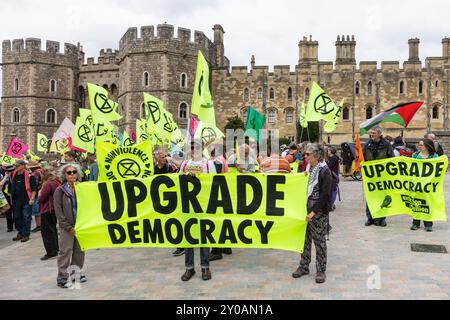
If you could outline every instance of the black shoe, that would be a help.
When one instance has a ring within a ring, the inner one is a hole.
[[[31,231],[31,233],[35,233],[41,231],[41,227],[39,227],[41,226],[37,227]]]
[[[172,255],[175,256],[180,256],[184,254],[185,252],[185,250],[183,249],[177,248],[173,253],[172,251]]]
[[[184,281],[189,281],[195,274],[196,273],[194,269],[187,269],[183,275],[182,274],[181,280]]]
[[[376,225],[382,227],[386,227],[387,225],[386,221],[384,220],[382,220]]]
[[[320,284],[325,282],[326,280],[326,276],[324,272],[317,272],[315,282],[316,280],[316,283]]]
[[[26,242],[30,240],[30,237],[28,236],[23,237],[20,241],[23,243]]]
[[[210,280],[212,278],[211,273],[209,268],[207,269],[202,269],[202,279],[205,281]]]
[[[209,259],[209,261],[213,261],[218,260],[224,259],[223,258],[222,254],[210,254]]]
[[[365,226],[370,226],[374,224],[374,221],[372,220],[367,220],[367,223],[366,221]]]
[[[73,286],[72,282],[70,281],[64,280],[66,281],[62,281],[57,283],[58,287],[65,289],[67,289]]]
[[[292,275],[293,278],[299,278],[306,275],[309,275],[309,271],[306,271],[304,270],[300,267],[297,268],[297,269]]]
[[[230,248],[224,248],[222,252],[224,253],[222,254],[231,255],[232,253],[232,249]]]
[[[44,256],[39,259],[43,261],[44,261],[57,257],[57,255],[46,255],[48,254],[44,255]]]

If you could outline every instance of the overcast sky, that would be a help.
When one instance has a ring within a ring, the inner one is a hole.
[[[292,71],[298,60],[298,42],[305,36],[312,35],[314,40],[319,41],[319,60],[326,61],[335,61],[335,42],[338,34],[355,35],[357,43],[356,52],[356,61],[408,60],[408,38],[420,37],[420,55],[422,62],[426,56],[442,56],[441,40],[445,36],[450,36],[450,23],[448,17],[450,10],[450,0],[407,0],[346,0],[334,1],[312,0],[308,1],[280,0],[195,0],[191,1],[171,0],[123,0],[60,0],[56,1],[44,0],[37,1],[25,0],[0,0],[0,40],[32,37],[71,43],[81,42],[87,57],[97,57],[100,49],[105,48],[118,49],[119,40],[128,28],[160,24],[166,22],[173,25],[202,31],[213,40],[213,24],[221,24],[225,31],[225,53],[233,65],[249,65],[251,55],[255,53],[257,65],[269,65],[290,64]]]

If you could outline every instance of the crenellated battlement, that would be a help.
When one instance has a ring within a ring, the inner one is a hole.
[[[170,50],[190,49],[195,50],[201,49],[208,50],[214,46],[212,42],[202,31],[194,31],[194,38],[192,41],[192,30],[180,27],[177,28],[177,34],[175,37],[175,29],[173,25],[167,24],[160,24],[156,26],[156,36],[155,34],[155,26],[144,26],[140,28],[140,35],[138,35],[138,28],[135,27],[129,28],[120,40],[119,45],[120,54],[125,54],[128,52],[157,50],[159,48],[167,51]],[[162,46],[166,46],[163,49]]]
[[[42,40],[37,38],[28,38],[26,39],[15,39],[11,42],[10,40],[4,40],[2,47],[4,55],[11,53],[15,54],[28,53],[47,53],[58,54],[63,55],[74,56],[78,54],[78,50],[76,45],[65,43],[64,46],[64,51],[60,53],[60,42],[48,40],[46,41],[46,45],[44,51],[42,48]]]

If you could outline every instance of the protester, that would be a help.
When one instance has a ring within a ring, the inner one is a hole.
[[[59,248],[57,285],[62,288],[69,288],[73,285],[69,280],[69,275],[67,269],[72,265],[77,267],[81,270],[84,264],[85,254],[81,249],[77,239],[75,237],[75,227],[77,211],[77,200],[75,192],[75,185],[82,180],[82,173],[81,168],[78,164],[70,163],[61,167],[61,177],[62,185],[58,187],[54,193],[54,208],[59,226]],[[80,275],[80,282],[83,283],[87,281],[86,276]]]
[[[7,188],[9,184],[10,179],[10,175],[14,170],[14,166],[8,165],[2,167],[0,186],[0,194],[4,200],[0,209],[0,214],[5,215],[7,222],[7,232],[13,232],[15,224],[14,219],[14,215],[12,207],[11,198],[7,191]]]
[[[298,172],[305,172],[308,164],[306,157],[303,156],[305,151],[305,147],[307,146],[308,142],[304,142],[299,145],[299,151],[301,155],[302,153],[302,160],[299,165]]]
[[[340,163],[340,159],[339,158],[336,154],[337,154],[337,149],[333,147],[329,147],[327,153],[328,153],[326,162],[331,172],[332,176],[331,202],[331,207],[332,205],[331,211],[334,211],[336,207],[335,206],[335,202],[337,197],[339,186]]]
[[[53,170],[46,170],[43,174],[43,184],[38,196],[39,200],[39,206],[42,222],[42,228],[41,233],[46,253],[41,259],[43,261],[56,257],[59,250],[58,243],[57,220],[54,207],[53,198],[55,191],[61,184]]]
[[[66,164],[69,163],[78,163],[78,159],[77,154],[76,152],[71,150],[72,151],[68,151],[65,153],[65,157],[64,159]]]
[[[290,152],[289,153],[285,158],[289,163],[294,163],[296,162],[301,163],[302,161],[302,155],[299,151],[297,146],[296,143],[292,143],[289,147]]]
[[[96,160],[96,154],[94,153],[88,153],[88,157],[89,173],[89,181],[97,181],[98,179],[98,172],[99,172],[98,168],[98,164]]]
[[[255,167],[257,163],[256,159],[251,155],[250,154],[250,148],[248,144],[245,144],[239,147],[239,157],[236,162],[236,166],[240,174],[241,173],[255,173],[256,169]]]
[[[414,153],[412,157],[416,159],[428,159],[437,158],[439,157],[436,151],[434,142],[432,140],[428,139],[424,139],[419,142],[418,147],[419,151],[415,153]],[[425,231],[430,232],[434,231],[432,230],[433,222],[424,221]],[[411,228],[411,230],[417,230],[420,228],[420,224],[421,220],[413,220],[413,224]]]
[[[308,160],[309,164],[307,170],[309,174],[308,190],[307,209],[308,214],[307,217],[308,224],[306,234],[304,249],[298,269],[292,275],[295,279],[309,274],[309,267],[311,259],[312,240],[316,249],[316,266],[317,272],[315,281],[318,283],[324,283],[326,279],[327,255],[326,235],[327,233],[329,220],[330,200],[332,180],[331,172],[324,160],[324,151],[323,147],[316,143],[307,145],[305,152],[305,156]]]
[[[154,174],[166,174],[173,173],[177,170],[176,169],[168,163],[167,158],[164,152],[160,151],[156,152],[155,157]]]
[[[364,158],[366,162],[388,158],[394,157],[394,154],[392,146],[387,140],[383,138],[382,131],[381,127],[377,126],[370,129],[370,140],[365,144],[363,148],[363,152]],[[366,205],[366,215],[368,220],[364,225],[369,226],[373,224],[377,226],[383,227],[387,227],[386,218],[373,219],[367,204]]]
[[[442,146],[437,140],[435,134],[431,133],[429,135],[428,133],[427,139],[429,139],[433,141],[434,142],[434,146],[437,154],[439,155],[437,156],[442,156],[444,155],[444,151]]]
[[[38,196],[37,194],[41,188],[42,182],[42,168],[39,162],[35,161],[29,161],[27,165],[27,169],[31,171],[30,176],[32,176],[36,179],[37,183],[36,198],[35,196],[32,208],[32,215],[35,219],[36,226],[35,229],[31,230],[31,233],[33,233],[41,231],[41,219],[38,200]]]
[[[37,190],[37,182],[35,178],[29,174],[26,168],[26,162],[23,160],[18,160],[15,164],[15,170],[11,175],[9,188],[11,195],[11,200],[13,207],[15,221],[18,232],[17,236],[12,241],[18,241],[25,242],[29,241],[32,216],[32,205],[33,205]]]
[[[203,149],[203,145],[200,143],[192,141],[191,144],[191,159],[184,161],[180,168],[180,173],[188,174],[194,176],[197,174],[208,173],[216,173],[215,166],[213,162],[203,158],[202,153]],[[189,248],[185,250],[185,264],[186,270],[180,279],[183,281],[188,281],[195,275],[194,258],[194,248]],[[211,275],[209,259],[210,251],[209,253],[209,248],[200,248],[200,252],[202,273],[202,280],[210,280],[212,276]]]

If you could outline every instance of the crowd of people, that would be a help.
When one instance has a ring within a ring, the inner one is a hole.
[[[306,173],[309,177],[307,200],[307,228],[304,249],[299,266],[292,276],[298,278],[309,274],[312,241],[316,249],[316,283],[326,282],[327,250],[327,236],[331,230],[329,222],[329,213],[337,208],[335,203],[339,195],[339,184],[340,168],[342,163],[337,148],[316,143],[305,142],[298,145],[294,143],[281,149],[275,149],[266,155],[260,153],[255,145],[243,144],[236,150],[232,149],[223,154],[223,141],[214,141],[205,145],[200,142],[192,141],[189,146],[190,150],[174,150],[170,153],[163,149],[154,150],[154,174],[185,174],[194,175],[208,173],[226,174],[231,172],[248,173]],[[68,270],[70,266],[76,266],[81,270],[84,264],[85,255],[76,238],[75,226],[77,213],[77,199],[74,186],[80,181],[98,181],[98,167],[95,154],[90,154],[83,160],[76,151],[68,151],[63,160],[45,161],[19,160],[13,165],[2,165],[0,172],[0,214],[7,219],[7,232],[18,231],[12,241],[28,242],[31,233],[41,232],[45,253],[41,260],[57,259],[58,270],[57,285],[62,288],[68,288],[73,284]],[[407,146],[402,138],[391,139],[383,137],[381,127],[376,127],[370,130],[370,140],[364,144],[363,151],[365,161],[370,161],[404,155],[419,159],[435,158],[444,153],[442,147],[437,141],[434,135],[430,134],[419,142],[417,151],[407,155]],[[211,280],[210,262],[222,259],[233,252],[230,248],[200,248],[200,262],[203,280]],[[194,248],[178,248],[171,253],[175,256],[185,255],[185,271],[181,277],[181,281],[188,281],[195,275]],[[385,218],[373,219],[370,210],[366,206],[367,226],[376,225],[384,228],[387,224]],[[414,219],[411,230],[420,229],[420,221]],[[432,222],[425,222],[425,231],[432,231]],[[204,157],[203,152],[193,152],[197,149],[208,151],[209,158]],[[80,275],[81,282],[87,282],[86,275]],[[34,216],[36,228],[30,230]]]

